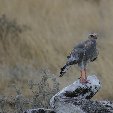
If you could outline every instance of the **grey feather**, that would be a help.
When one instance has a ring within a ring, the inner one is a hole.
[[[74,48],[72,51],[68,57],[67,55],[67,61],[64,67],[62,69],[61,67],[60,77],[64,75],[64,73],[66,73],[70,66],[73,65],[78,64],[79,67],[82,68],[86,66],[88,62],[92,62],[96,60],[98,56],[99,53],[96,47],[96,39],[98,38],[91,37],[93,38],[89,38],[89,39],[85,41],[80,43],[76,46]]]

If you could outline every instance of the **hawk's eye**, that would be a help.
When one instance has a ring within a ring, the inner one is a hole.
[[[68,60],[70,57],[71,56],[67,56]]]

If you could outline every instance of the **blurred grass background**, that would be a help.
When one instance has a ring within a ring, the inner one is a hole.
[[[113,51],[112,49],[113,45],[113,37],[112,39],[113,31],[113,0],[54,0],[0,0],[0,16],[5,15],[9,21],[15,20],[18,25],[16,26],[23,26],[23,25],[27,26],[27,30],[25,32],[21,32],[17,38],[17,36],[13,37],[8,35],[3,41],[0,37],[0,94],[4,94],[11,95],[14,93],[10,88],[10,84],[16,84],[21,87],[24,91],[25,95],[29,96],[29,92],[26,88],[27,81],[31,79],[38,80],[39,77],[38,72],[40,69],[47,68],[57,77],[60,83],[60,88],[62,88],[76,80],[80,76],[79,70],[76,66],[71,68],[65,76],[61,78],[58,78],[60,69],[65,63],[66,57],[75,45],[81,41],[87,39],[88,33],[93,32],[97,32],[99,35],[98,43],[98,47],[100,52],[98,60],[96,62],[89,64],[88,69],[88,74],[96,74],[102,82],[102,87],[100,91],[95,97],[97,99],[109,99],[113,100]]]

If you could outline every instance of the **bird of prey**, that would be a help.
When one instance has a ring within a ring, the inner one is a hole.
[[[87,83],[88,81],[87,82],[86,71],[86,67],[87,63],[95,61],[97,58],[99,53],[96,47],[97,34],[95,33],[91,33],[90,35],[89,33],[88,39],[85,41],[80,43],[76,46],[74,48],[70,54],[71,55],[67,56],[67,61],[63,68],[61,68],[60,75],[61,78],[71,66],[72,65],[78,64],[78,68],[79,67],[81,72],[80,83]]]

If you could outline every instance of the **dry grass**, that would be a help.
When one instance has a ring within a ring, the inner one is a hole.
[[[1,66],[0,71],[1,69],[0,78],[1,76],[0,83],[0,93],[3,94],[4,92],[9,94],[13,93],[7,89],[9,83],[13,83],[15,80],[9,76],[10,75],[15,75],[11,73],[11,74],[7,75],[10,72],[6,70],[15,69],[15,66],[20,65],[21,69],[25,71],[25,73],[23,72],[19,75],[25,75],[19,78],[21,79],[15,83],[20,84],[25,88],[26,86],[24,80],[27,81],[30,75],[33,80],[39,77],[35,76],[35,70],[43,67],[47,67],[53,72],[57,75],[61,66],[65,63],[66,57],[75,44],[87,38],[88,33],[93,31],[99,33],[100,37],[98,41],[98,46],[100,51],[100,55],[97,61],[88,67],[88,73],[96,73],[100,78],[102,82],[103,86],[101,90],[96,97],[100,99],[105,98],[113,99],[113,83],[112,85],[113,79],[112,73],[113,63],[113,53],[112,49],[113,45],[113,38],[112,40],[113,31],[112,33],[113,27],[113,8],[112,10],[113,1],[111,0],[64,0],[66,1],[60,0],[9,0],[11,1],[5,0],[0,0],[0,18],[4,13],[10,22],[11,21],[16,20],[17,26],[21,26],[25,25],[29,27],[29,29],[21,33],[18,38],[9,40],[9,38],[6,39],[5,44],[0,39],[0,62]],[[78,78],[79,72],[77,68],[73,68],[62,78],[58,80],[61,84],[61,88],[71,83]],[[27,71],[23,68],[27,66],[27,65],[31,67],[31,72],[26,73]],[[11,79],[13,82],[10,82]],[[24,91],[27,92],[27,90]]]
[[[51,74],[46,71],[48,70],[44,70],[40,73],[38,73],[38,76],[42,76],[37,78],[39,79],[35,80],[29,80],[29,81],[26,85],[28,86],[25,88],[29,89],[29,97],[26,97],[24,96],[22,91],[25,89],[21,87],[22,88],[17,87],[17,85],[16,83],[12,85],[12,90],[13,88],[12,92],[14,93],[14,92],[16,93],[12,95],[4,96],[5,95],[0,96],[0,113],[21,113],[26,110],[29,109],[46,108],[50,108],[50,100],[54,94],[55,95],[59,90],[59,82],[58,82],[56,77]],[[19,77],[18,77],[16,77],[17,73],[18,75],[19,76],[18,70],[17,72],[18,68],[19,67],[16,67],[15,72],[16,72],[15,75],[16,74],[14,80],[17,81],[19,80]],[[21,69],[20,73],[22,71]],[[22,82],[20,81],[19,81],[20,83]],[[14,69],[13,72],[14,73]],[[51,86],[50,84],[51,82]],[[31,96],[30,94],[31,92]],[[24,81],[25,83],[25,80]],[[28,94],[28,91],[27,92]]]

